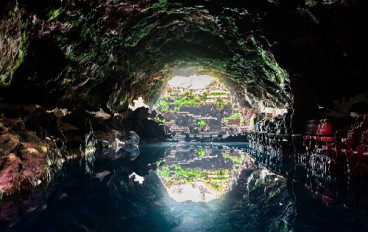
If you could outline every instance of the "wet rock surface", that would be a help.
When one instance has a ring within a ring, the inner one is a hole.
[[[47,163],[48,152],[50,153],[49,149],[56,148],[46,144],[46,141],[42,141],[36,136],[35,132],[27,131],[24,126],[24,122],[20,119],[1,119],[2,129],[0,137],[0,165],[1,181],[0,186],[3,196],[8,196],[14,193],[25,192],[29,191],[43,182],[47,183],[49,181],[48,176],[50,167]]]
[[[96,148],[104,149],[103,145],[99,147],[98,141],[104,141],[111,144],[118,140],[122,143],[120,148],[128,152],[131,160],[136,159],[139,155],[139,145],[142,138],[144,143],[155,141],[163,141],[165,135],[161,126],[155,121],[147,119],[148,110],[144,108],[133,111],[124,120],[121,116],[101,118],[101,113],[96,115],[83,111],[70,111],[57,109],[49,112],[36,107],[25,117],[21,109],[25,106],[13,106],[13,110],[5,112],[0,120],[0,186],[2,198],[17,193],[23,193],[32,191],[36,188],[45,187],[59,174],[64,162],[69,159],[79,159],[90,169],[89,163]],[[136,134],[132,129],[136,130],[141,135]],[[114,147],[119,147],[116,143]]]

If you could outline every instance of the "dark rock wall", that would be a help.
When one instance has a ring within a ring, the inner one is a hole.
[[[124,2],[116,1],[110,2],[98,1],[82,2],[73,0],[56,3],[45,1],[46,8],[40,8],[36,3],[20,2],[19,7],[23,13],[22,30],[29,44],[25,61],[17,70],[10,86],[2,92],[7,101],[20,102],[27,96],[27,101],[52,107],[52,105],[81,107],[95,109],[102,107],[113,111],[126,109],[127,103],[142,95],[148,103],[153,103],[167,80],[174,74],[195,66],[196,72],[213,74],[223,79],[235,90],[248,96],[244,100],[251,106],[257,106],[261,99],[272,105],[284,105],[290,101],[287,72],[278,65],[267,45],[263,45],[252,33],[240,31],[242,23],[253,24],[253,16],[246,9],[230,8],[225,5],[217,9],[213,9],[213,5],[206,2],[198,3],[182,2],[152,1]],[[23,90],[23,96],[11,96],[13,92]],[[32,90],[38,88],[37,94]],[[14,6],[8,5],[9,10]]]
[[[59,107],[114,111],[126,110],[129,103],[141,95],[149,104],[154,103],[167,80],[173,75],[193,72],[211,74],[220,78],[231,87],[244,106],[257,108],[262,104],[273,106],[285,106],[290,108],[291,125],[296,133],[302,131],[306,119],[325,117],[347,117],[351,111],[368,111],[365,83],[367,73],[364,56],[368,49],[362,34],[367,26],[367,4],[363,1],[249,1],[242,3],[235,1],[96,1],[51,1],[45,0],[34,3],[25,1],[2,3],[1,22],[1,50],[4,55],[1,59],[1,96],[6,102],[35,103],[51,108]]]

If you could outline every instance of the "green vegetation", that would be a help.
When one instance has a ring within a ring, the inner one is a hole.
[[[205,93],[201,95],[197,94],[193,94],[193,92],[191,91],[186,91],[181,95],[177,94],[173,96],[173,95],[169,94],[162,97],[155,107],[160,111],[163,112],[170,110],[169,102],[173,100],[174,106],[171,110],[174,111],[180,111],[182,107],[196,107],[200,105],[206,105],[207,95],[206,91]]]
[[[164,177],[165,180],[168,180],[170,172],[170,168],[167,166],[166,165],[162,166],[163,167],[157,169],[157,173],[161,176]]]
[[[152,10],[153,9],[157,11],[163,11],[163,12],[167,11],[167,0],[158,0],[158,2],[153,4],[152,6]]]
[[[216,182],[225,182],[229,180],[229,172],[221,170],[218,170],[214,173],[208,170],[201,170],[193,168],[184,169],[179,165],[175,165],[170,168],[165,164],[157,169],[157,173],[172,184],[176,184],[184,182],[189,183],[200,180],[211,184],[211,183],[217,186]]]
[[[63,8],[59,8],[55,10],[54,10],[49,13],[49,17],[48,21],[50,21],[58,17],[64,10]]]
[[[164,100],[160,100],[156,106],[161,112],[165,112],[168,111],[169,107],[169,106],[168,102]]]
[[[157,166],[160,166],[166,162],[166,159],[162,159],[164,160],[161,160],[157,162]]]
[[[236,113],[235,113],[231,115],[228,117],[224,117],[220,120],[225,123],[229,121],[230,120],[232,120],[237,119],[241,117],[240,113],[238,112]],[[243,119],[243,123],[244,121],[244,119],[242,118],[240,119]]]
[[[159,118],[161,117],[156,117],[156,120],[161,123],[163,123],[167,121],[164,119]]]
[[[217,107],[220,108],[224,107],[224,105],[221,99],[218,99],[216,102]]]
[[[183,180],[188,183],[199,180],[199,178],[203,178],[208,177],[208,173],[206,172],[201,172],[197,169],[182,169],[181,166],[177,165],[176,164],[173,178],[180,181],[181,180]]]
[[[222,157],[225,159],[229,159],[235,163],[240,164],[241,164],[244,159],[245,159],[245,155],[242,153],[240,153],[240,157],[234,155],[230,155],[230,152],[228,151],[224,151],[224,154],[223,152]]]
[[[201,150],[197,151],[197,154],[200,156],[205,156],[206,155],[206,151],[204,150]]]
[[[21,40],[19,46],[17,55],[13,64],[11,67],[11,69],[7,72],[2,73],[2,67],[0,67],[0,87],[8,87],[10,84],[12,79],[15,72],[22,63],[27,53],[28,49],[29,43],[26,32],[24,30],[21,34]]]
[[[221,193],[224,191],[222,185],[217,183],[207,183],[209,184],[205,184],[216,192]]]
[[[189,98],[191,97],[185,96],[182,98],[174,101],[174,103],[175,105],[180,107],[185,106],[197,106],[197,102],[193,99]]]
[[[217,96],[225,95],[228,93],[221,91],[213,91],[215,92],[211,92],[210,95]]]
[[[203,128],[207,123],[202,120],[197,123],[201,129],[202,128]]]

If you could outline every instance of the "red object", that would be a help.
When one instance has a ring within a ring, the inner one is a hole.
[[[326,136],[333,135],[333,131],[332,126],[330,123],[326,122],[325,122],[321,125],[320,126],[320,127],[318,131],[318,134],[321,135]]]

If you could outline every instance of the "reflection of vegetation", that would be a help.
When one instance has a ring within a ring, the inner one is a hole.
[[[170,170],[168,166],[165,165],[157,169],[157,173],[161,176],[165,178],[166,180],[168,179],[170,174]]]
[[[205,156],[206,152],[205,150],[200,150],[197,152],[199,156]]]
[[[211,180],[217,182],[224,182],[228,180],[228,177],[212,177]]]
[[[208,174],[205,172],[201,172],[197,169],[183,169],[179,166],[175,166],[175,178],[178,180],[185,180],[185,182],[189,183],[195,181],[197,181],[200,177],[205,178]]]
[[[167,181],[171,184],[175,185],[183,182],[190,183],[196,181],[200,181],[208,183],[214,188],[215,184],[217,189],[221,188],[218,183],[225,182],[229,180],[229,171],[219,170],[212,171],[204,169],[202,170],[191,168],[184,169],[179,165],[174,165],[171,169],[167,165],[163,165],[157,169],[157,173],[161,176]],[[201,151],[206,152],[202,150]]]
[[[224,190],[221,184],[215,183],[207,183],[206,186],[207,186],[215,191],[215,192],[222,193]]]

